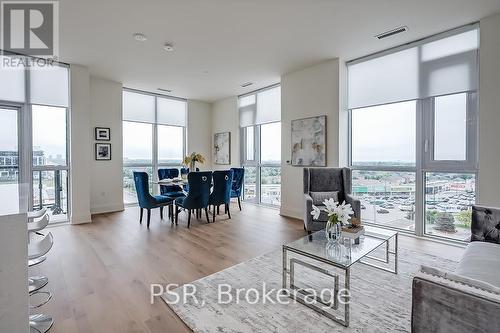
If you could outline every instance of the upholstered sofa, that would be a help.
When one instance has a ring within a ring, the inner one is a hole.
[[[412,332],[416,333],[447,332],[460,333],[483,332],[500,332],[500,209],[474,206],[472,211],[471,240],[454,272],[446,272],[437,268],[423,267],[413,280],[412,293]]]
[[[361,204],[359,200],[354,198],[351,194],[352,188],[351,173],[351,169],[347,168],[304,168],[303,173],[304,206],[304,229],[310,233],[325,228],[328,218],[325,212],[322,211],[318,219],[314,220],[311,214],[313,204],[322,208],[322,202],[327,198],[336,197],[337,201],[341,203],[344,201],[352,206],[354,213],[354,217],[360,218]]]

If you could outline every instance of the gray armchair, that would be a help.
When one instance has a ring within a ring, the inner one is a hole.
[[[303,175],[304,205],[305,203],[304,216],[304,229],[309,233],[320,230],[324,228],[328,219],[326,213],[322,212],[318,220],[313,220],[311,213],[313,202],[316,206],[320,207],[323,198],[332,197],[332,192],[336,192],[338,202],[343,202],[344,200],[351,205],[354,212],[354,217],[361,218],[361,203],[351,195],[352,190],[351,169],[347,168],[304,168]]]

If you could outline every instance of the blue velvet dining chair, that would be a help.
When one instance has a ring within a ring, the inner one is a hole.
[[[160,194],[166,196],[173,198],[181,197],[185,196],[182,188],[178,185],[160,185]],[[173,179],[179,177],[179,170],[176,168],[163,168],[158,170],[158,180],[167,179]]]
[[[190,172],[188,175],[188,181],[189,191],[186,197],[180,197],[175,199],[175,223],[178,224],[178,219],[179,207],[188,210],[188,229],[190,225],[191,215],[192,210],[198,211],[204,208],[208,224],[209,223],[208,210],[207,210],[210,193],[210,189],[212,180],[212,171],[206,171],[204,172]]]
[[[182,167],[180,170],[180,172],[181,176],[189,174],[190,171],[189,168]],[[184,191],[188,192],[189,191],[189,187],[188,184],[184,184],[186,185],[183,185]],[[201,170],[197,167],[195,168],[196,172],[198,172]]]
[[[240,211],[242,210],[241,207],[241,200],[242,190],[244,178],[244,168],[230,168],[233,172],[233,178],[231,192],[231,198],[237,198]]]
[[[142,225],[143,210],[146,209],[147,211],[147,226],[149,229],[150,223],[151,209],[160,208],[160,216],[163,220],[163,207],[167,205],[171,209],[173,203],[173,199],[169,197],[160,195],[152,196],[149,191],[149,187],[148,174],[145,172],[138,172],[134,171],[133,173],[135,186],[137,194],[140,210],[140,222]],[[174,214],[171,214],[172,219]]]
[[[231,219],[230,210],[230,205],[231,193],[233,178],[233,170],[224,170],[222,171],[213,171],[213,189],[210,195],[209,200],[209,206],[212,205],[213,207],[213,222],[215,222],[215,207],[219,207],[221,205],[225,205],[225,211]]]

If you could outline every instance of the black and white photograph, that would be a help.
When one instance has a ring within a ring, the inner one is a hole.
[[[110,141],[111,139],[111,133],[110,128],[100,127],[95,127],[95,140],[98,141]]]
[[[105,143],[96,143],[95,146],[95,160],[111,160],[111,144]]]

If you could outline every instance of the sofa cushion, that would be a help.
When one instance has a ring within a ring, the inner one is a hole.
[[[457,274],[476,280],[483,281],[500,288],[500,245],[492,243],[476,241],[469,243],[455,272]]]
[[[309,193],[311,197],[313,200],[313,205],[317,206],[322,205],[324,201],[328,199],[333,198],[335,202],[338,202],[338,191],[331,191],[327,192],[311,192]]]

